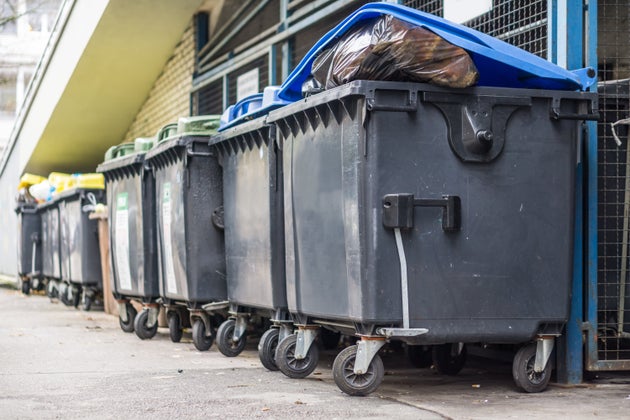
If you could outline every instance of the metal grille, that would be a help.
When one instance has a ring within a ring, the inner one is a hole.
[[[547,0],[494,0],[492,10],[465,23],[465,25],[502,40],[546,59],[548,53],[547,44]],[[443,0],[405,0],[404,4],[415,9],[443,17]]]
[[[239,69],[228,75],[228,100],[229,104],[233,104],[237,102],[237,78],[241,75],[253,69],[258,68],[259,75],[258,82],[259,87],[258,91],[262,91],[264,87],[268,85],[269,76],[268,59],[267,55],[260,58],[246,65],[239,68]]]
[[[628,125],[617,124],[614,129],[622,144],[618,146],[614,138],[611,124],[630,117],[630,74],[628,70],[630,59],[630,34],[629,29],[630,7],[627,0],[600,0],[598,7],[598,62],[600,82],[598,88],[601,120],[598,124],[598,215],[597,221],[598,239],[597,313],[598,333],[598,359],[603,362],[630,360],[630,285],[627,280],[630,269],[629,225],[630,203],[630,151],[627,146],[628,138]]]
[[[221,79],[210,84],[197,92],[193,96],[192,115],[200,115],[221,114],[223,110],[223,83]]]

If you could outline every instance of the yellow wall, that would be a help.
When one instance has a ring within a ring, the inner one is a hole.
[[[147,137],[155,135],[159,128],[168,123],[176,122],[179,117],[189,115],[189,95],[192,85],[192,77],[194,66],[194,28],[191,21],[161,73],[154,84],[146,100],[128,130],[124,140],[131,140],[137,137]]]

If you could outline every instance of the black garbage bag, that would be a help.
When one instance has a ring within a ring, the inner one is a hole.
[[[321,52],[312,64],[312,74],[315,80],[327,90],[354,80],[375,80],[427,82],[446,87],[462,88],[474,85],[480,76],[472,59],[466,51],[450,43],[427,29],[405,22],[390,15],[384,15],[378,18],[370,19],[345,34],[331,47]]]

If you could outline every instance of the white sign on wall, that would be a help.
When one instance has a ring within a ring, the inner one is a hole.
[[[492,10],[492,0],[444,0],[444,18],[455,23],[463,23],[468,21]]]
[[[237,89],[237,102],[250,95],[254,94],[259,93],[259,70],[260,69],[256,68],[237,77],[236,83]]]

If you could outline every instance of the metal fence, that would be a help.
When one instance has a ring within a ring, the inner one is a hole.
[[[589,297],[596,306],[597,338],[596,346],[589,342],[588,366],[590,370],[610,370],[630,368],[630,286],[627,281],[630,270],[629,254],[630,180],[630,149],[628,145],[628,131],[627,120],[630,116],[630,37],[630,3],[626,0],[598,0],[598,25],[599,109],[601,118],[598,124],[597,179],[597,294]]]

